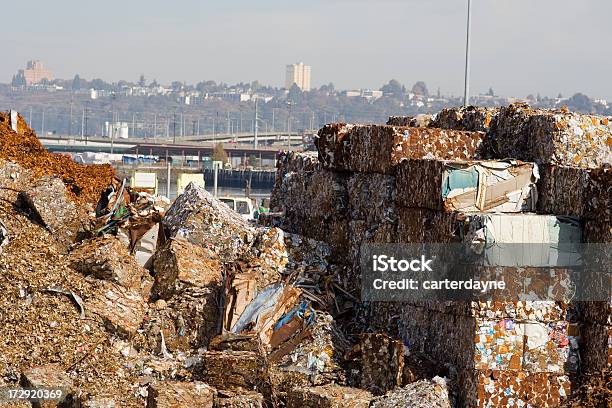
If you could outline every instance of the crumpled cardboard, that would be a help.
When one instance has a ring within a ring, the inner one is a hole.
[[[522,212],[535,210],[537,199],[536,183],[539,178],[538,168],[536,164],[516,161],[493,161],[451,162],[436,160],[405,160],[399,163],[396,179],[396,201],[399,206],[415,208],[428,208],[434,210],[471,212],[481,211],[500,212]]]

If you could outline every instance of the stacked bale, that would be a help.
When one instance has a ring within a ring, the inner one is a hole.
[[[465,231],[479,228],[484,234],[502,230],[497,239],[512,243],[538,243],[554,245],[560,242],[581,242],[583,231],[587,242],[610,242],[609,170],[600,166],[611,161],[602,148],[607,142],[609,151],[610,130],[604,120],[561,112],[521,111],[521,107],[509,107],[500,111],[477,109],[444,111],[429,125],[441,128],[334,124],[322,128],[316,142],[319,160],[294,153],[284,156],[279,165],[278,179],[287,187],[290,179],[299,194],[291,198],[292,188],[275,189],[273,200],[290,220],[302,219],[319,210],[303,200],[307,196],[305,186],[319,185],[326,180],[340,180],[342,195],[326,195],[325,220],[348,220],[348,227],[338,240],[330,235],[318,235],[336,250],[345,250],[348,241],[347,273],[341,277],[347,290],[357,293],[360,287],[359,251],[364,243],[431,243],[462,242]],[[426,301],[401,304],[371,303],[361,315],[373,329],[386,329],[401,336],[408,346],[425,352],[441,361],[451,362],[458,370],[459,398],[465,406],[496,406],[510,400],[542,406],[557,406],[570,389],[570,374],[578,369],[578,351],[581,328],[597,334],[581,345],[582,360],[592,367],[606,366],[608,325],[599,317],[588,324],[576,324],[601,309],[601,302],[580,308],[580,313],[563,301],[523,302],[506,300],[468,303]],[[537,268],[517,270],[505,267],[492,272],[508,276],[527,276],[538,273]],[[290,221],[305,234],[319,226]],[[583,141],[574,136],[580,127],[588,137]],[[565,271],[550,270],[563,278]],[[510,142],[517,137],[524,143]],[[395,118],[391,123],[406,123]],[[528,140],[535,128],[535,138]]]

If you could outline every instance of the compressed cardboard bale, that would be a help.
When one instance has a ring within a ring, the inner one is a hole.
[[[164,332],[169,348],[184,351],[196,348],[207,347],[210,340],[219,333],[221,311],[220,306],[220,288],[214,284],[204,287],[193,287],[183,290],[180,295],[175,295],[167,301],[167,307],[163,312],[157,314],[156,319],[168,330]]]
[[[288,393],[293,389],[297,387],[302,388],[310,387],[318,385],[322,385],[326,382],[319,377],[310,375],[310,373],[306,370],[294,367],[285,367],[274,365],[270,369],[270,378],[274,395],[286,404]]]
[[[214,197],[202,187],[190,182],[185,190],[174,202],[168,210],[162,220],[162,228],[166,238],[183,238],[193,244],[208,248],[219,255],[223,259],[228,261],[235,258],[246,250],[253,239],[254,231],[247,221],[221,201]]]
[[[492,161],[452,162],[440,160],[422,160],[408,159],[398,164],[396,179],[396,203],[404,207],[426,208],[434,210],[473,212],[479,211],[500,212],[521,212],[535,210],[537,198],[536,183],[538,179],[538,169],[535,164],[515,161]]]
[[[566,109],[554,110],[535,109],[524,103],[517,103],[501,108],[491,136],[494,151],[497,157],[511,157],[527,161],[534,161],[540,164],[551,164],[589,168],[603,167],[612,161],[612,152],[610,148],[612,141],[612,125],[607,118],[570,112]]]
[[[612,243],[612,217],[608,216],[604,218],[597,218],[584,221],[584,241],[588,243]]]
[[[446,212],[436,211],[425,208],[415,208],[397,207],[398,224],[397,229],[397,242],[406,243],[444,243],[458,240],[458,233],[457,229],[460,225],[457,219],[459,214],[455,212]]]
[[[152,291],[154,296],[166,300],[170,299],[173,295],[182,293],[186,288],[193,288],[208,289],[213,296],[217,296],[220,289],[222,269],[221,263],[218,256],[210,249],[198,246],[184,240],[170,239],[156,252],[153,263],[155,274],[155,281]]]
[[[336,173],[322,169],[312,173],[306,188],[306,195],[299,198],[309,202],[311,207],[317,216],[323,218],[331,215],[336,216],[348,213],[348,204],[347,179],[346,175]]]
[[[601,218],[606,210],[609,216],[612,197],[612,169],[606,168],[589,169],[552,165],[539,166],[541,178],[538,182],[538,202],[537,209],[539,213],[547,214],[570,215],[588,218]]]
[[[265,408],[265,402],[264,397],[262,394],[255,392],[247,392],[233,393],[225,391],[221,391],[216,399],[214,407],[217,408]]]
[[[416,119],[412,116],[391,116],[387,119],[386,125],[395,126],[400,126],[407,127],[411,126],[412,119]]]
[[[319,153],[319,159],[324,168],[340,171],[393,174],[397,165],[401,160],[410,158],[415,159],[431,158],[443,160],[471,160],[483,157],[481,153],[483,147],[484,133],[468,132],[428,128],[413,128],[382,125],[356,125],[334,124],[327,125],[321,129],[315,142]]]
[[[118,238],[109,235],[106,235],[85,241],[80,244],[70,252],[68,259],[70,267],[86,275],[91,275],[99,279],[107,280],[118,284],[126,288],[139,289],[145,286],[150,286],[150,277],[148,271],[141,267],[131,255],[126,247],[122,244]],[[146,296],[146,290],[142,292]]]
[[[475,368],[480,369],[503,369],[518,370],[522,368],[522,362],[524,351],[524,334],[520,325],[517,325],[515,321],[509,319],[498,322],[485,320],[476,322],[475,345],[474,356]]]
[[[612,300],[608,301],[594,301],[576,302],[575,308],[580,320],[581,321],[587,323],[596,323],[602,325],[612,325]]]
[[[307,375],[314,385],[332,382],[339,383],[345,383],[344,362],[345,354],[349,350],[350,344],[338,327],[332,316],[325,313],[317,313],[311,325],[305,330],[276,349],[268,356],[268,360],[282,370],[287,371],[301,372]]]
[[[568,303],[560,301],[505,301],[473,301],[469,303],[468,316],[492,319],[503,319],[508,318],[518,320],[541,322],[557,321],[569,319]],[[454,313],[461,313],[466,309],[462,308],[457,308],[457,302],[448,301],[448,308],[443,312]]]
[[[577,285],[574,281],[571,270],[566,268],[498,266],[468,265],[467,269],[457,273],[457,278],[462,274],[461,279],[470,279],[481,282],[503,282],[504,288],[491,288],[485,291],[473,291],[464,299],[472,302],[472,307],[480,307],[481,311],[498,313],[504,311],[522,316],[533,312],[532,320],[546,321],[545,319],[556,313],[565,313],[567,304],[574,298]],[[510,247],[510,251],[497,251],[486,250],[485,255],[495,263],[521,263],[533,260],[538,263],[549,262],[551,258],[542,256],[545,251],[541,245],[534,244],[541,252],[524,251],[524,253],[508,254],[516,248]]]
[[[376,398],[372,401],[371,408],[391,408],[402,407],[425,408],[451,408],[451,403],[449,393],[449,389],[446,379],[436,376],[430,380],[426,379],[414,382],[402,388],[394,390],[383,396]]]
[[[361,249],[364,244],[378,244],[393,243],[397,241],[397,224],[384,221],[379,224],[369,224],[365,221],[359,220],[349,222],[349,227],[350,245],[348,255],[348,261],[351,268],[344,271],[340,278],[343,287],[348,291],[354,292],[360,290],[361,286]]]
[[[564,399],[570,395],[571,382],[568,376],[546,373],[528,373],[521,371],[484,370],[465,370],[458,373],[458,404],[465,407],[505,407],[509,406],[556,407],[560,406]]]
[[[572,380],[573,384],[571,397],[564,403],[564,407],[579,408],[594,408],[607,407],[611,405],[612,395],[612,389],[611,385],[612,379],[612,370],[608,369],[592,374],[585,374],[580,377],[578,381]]]
[[[31,188],[34,183],[34,175],[32,171],[23,167],[12,161],[0,159],[0,186],[11,188],[15,190],[21,190]]]
[[[60,178],[49,176],[44,176],[38,180],[35,186],[19,194],[23,200],[33,211],[35,215],[52,234],[60,245],[67,247],[75,241],[77,232],[80,226],[79,214],[76,205],[69,198],[64,184]]]
[[[578,331],[577,326],[566,321],[540,322],[528,322],[512,319],[490,319],[447,314],[414,305],[405,305],[400,331],[403,341],[412,348],[423,352],[439,361],[446,361],[459,368],[470,368],[500,370],[519,370],[527,372],[543,372],[563,374],[576,371],[578,367]]]
[[[282,187],[290,187],[289,183],[284,183],[284,179],[289,177],[293,173],[303,174],[314,171],[319,168],[318,156],[316,152],[303,152],[287,151],[278,153],[276,160],[276,166],[277,170],[275,176],[275,183],[271,193],[270,208],[274,209],[278,207],[282,207],[282,203],[285,198],[287,190],[281,193]]]
[[[477,131],[488,132],[491,126],[497,119],[499,108],[493,108],[474,106],[469,106],[465,107],[461,107],[445,108],[435,115],[435,117],[429,125],[430,127],[437,128],[470,131]]]
[[[285,267],[287,271],[299,271],[304,276],[311,276],[315,274],[322,277],[328,275],[330,270],[333,266],[334,259],[330,245],[321,240],[317,240],[296,234],[284,233],[284,240],[287,253],[287,263]]]
[[[291,208],[296,214],[306,214],[310,207],[310,203],[302,199],[306,193],[310,178],[315,171],[320,170],[320,166],[315,152],[282,152],[277,159],[277,169],[275,177],[275,184],[271,193],[270,208],[272,212],[281,212]],[[286,214],[285,218],[291,215]]]
[[[428,380],[438,376],[445,379],[449,377],[451,372],[450,367],[442,362],[437,361],[423,353],[413,350],[412,350],[405,356],[404,363],[404,367],[402,375],[402,386],[404,387],[409,384],[422,380]]]
[[[213,408],[216,393],[215,389],[202,382],[197,382],[162,381],[153,383],[148,386],[147,404],[146,408],[173,408],[192,407]]]
[[[360,388],[366,389],[375,395],[381,395],[401,385],[404,362],[404,346],[402,342],[380,333],[367,333],[360,335],[359,346],[362,361]]]
[[[53,364],[41,366],[31,368],[21,373],[20,385],[25,388],[45,388],[51,391],[60,389],[62,392],[60,399],[52,400],[32,400],[32,406],[36,408],[48,408],[62,406],[69,406],[75,399],[75,391],[72,379],[68,375],[59,365]]]
[[[117,335],[124,336],[133,336],[140,327],[148,308],[147,304],[140,292],[132,289],[128,289],[113,283],[105,281],[98,281],[96,284],[96,293],[91,297],[85,300],[85,311],[99,316],[106,326],[108,330]]]
[[[587,373],[596,373],[601,370],[612,368],[612,325],[607,324],[589,323],[585,323],[580,327],[582,348],[581,355],[583,371]]]
[[[390,116],[386,124],[391,126],[414,127],[429,127],[433,119],[434,119],[432,115],[426,114],[419,114],[414,117],[410,116]]]
[[[523,370],[531,372],[542,372],[563,374],[577,371],[579,367],[578,350],[578,340],[579,330],[577,324],[573,324],[563,321],[543,323],[536,322],[530,323],[521,323],[521,328],[525,339],[523,361]]]
[[[309,153],[296,153],[290,152],[283,155],[279,159],[275,185],[271,197],[271,209],[284,215],[279,219],[275,220],[275,224],[286,231],[329,243],[335,258],[344,259],[348,250],[348,209],[347,176],[322,169],[318,160]]]
[[[381,174],[355,173],[349,177],[347,184],[349,206],[351,220],[363,220],[370,226],[384,222],[394,223],[397,219],[396,213],[395,196],[395,177]]]
[[[400,338],[410,348],[426,354],[439,361],[444,361],[456,367],[473,367],[474,363],[475,337],[477,330],[477,323],[476,319],[458,315],[447,314],[434,311],[427,308],[404,303],[401,317],[398,323]]]
[[[289,392],[287,400],[287,408],[342,408],[346,407],[357,408],[368,408],[373,396],[369,392],[359,389],[330,384],[322,386],[307,388],[295,388]]]
[[[357,314],[359,321],[363,323],[368,331],[384,333],[395,338],[400,338],[399,325],[399,321],[403,315],[402,314],[404,303],[393,301],[381,301],[379,302],[367,302],[357,305]],[[358,377],[355,383],[358,384]]]
[[[424,300],[409,302],[414,306],[422,307],[428,310],[445,314],[472,317],[492,320],[511,319],[519,321],[544,322],[566,320],[573,323],[579,322],[579,318],[575,315],[575,311],[573,307],[562,301],[498,300],[475,300],[469,301],[445,300],[439,300]]]
[[[218,389],[234,391],[247,390],[258,390],[267,396],[269,392],[269,379],[266,365],[262,353],[239,351],[206,351],[202,357],[202,376],[208,384]]]

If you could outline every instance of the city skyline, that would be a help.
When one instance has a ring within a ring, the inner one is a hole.
[[[164,84],[175,80],[193,83],[203,80],[231,83],[257,81],[279,87],[283,85],[285,65],[291,61],[306,61],[317,70],[313,88],[331,82],[341,89],[378,88],[392,77],[407,85],[423,79],[433,90],[440,88],[444,94],[458,95],[462,93],[466,6],[463,1],[442,1],[436,2],[383,0],[378,2],[336,0],[325,2],[316,0],[306,5],[264,0],[256,5],[244,1],[189,3],[170,10],[159,0],[126,4],[111,0],[108,6],[86,10],[67,0],[41,5],[28,28],[10,19],[0,30],[17,41],[10,41],[0,68],[0,82],[8,82],[26,60],[39,58],[59,78],[71,78],[76,74],[88,78],[102,78],[109,81],[135,80],[141,73]],[[612,10],[610,2],[594,0],[579,2],[543,0],[536,2],[518,0],[513,3],[473,1],[472,92],[479,93],[492,87],[501,94],[522,97],[530,93],[546,95],[585,93],[596,98],[612,99],[612,84],[607,79],[612,57],[598,46],[612,31],[604,19]],[[15,4],[15,13],[25,15],[29,12],[24,4]],[[114,30],[96,22],[109,17]],[[591,24],[579,24],[588,16]]]

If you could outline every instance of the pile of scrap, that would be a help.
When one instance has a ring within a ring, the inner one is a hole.
[[[0,158],[18,164],[21,168],[29,170],[33,173],[34,179],[38,179],[43,175],[59,177],[66,186],[67,194],[77,203],[95,203],[101,191],[108,185],[114,174],[113,168],[109,165],[87,165],[77,164],[68,157],[48,152],[40,142],[33,131],[18,113],[11,111],[11,113],[0,112]]]
[[[70,397],[86,406],[92,401],[113,400],[116,406],[143,406],[135,394],[136,372],[126,368],[126,358],[113,348],[114,335],[106,326],[137,330],[140,324],[137,311],[133,313],[135,325],[127,318],[130,299],[136,299],[132,306],[143,307],[147,305],[140,295],[128,295],[129,291],[106,278],[125,276],[124,259],[116,259],[107,267],[87,261],[79,264],[88,272],[81,273],[71,267],[69,250],[85,226],[88,215],[102,191],[112,179],[112,168],[108,166],[84,166],[46,152],[20,117],[16,132],[7,121],[8,115],[1,114],[0,204],[2,245],[0,253],[0,321],[3,333],[0,337],[0,384],[4,387],[48,385],[63,386]],[[122,319],[106,307],[95,308],[107,294],[110,298],[114,292],[120,297],[109,302],[124,314]],[[103,255],[100,250],[99,256],[114,257],[112,251]]]
[[[609,205],[610,174],[597,147],[606,124],[568,113],[542,113],[515,107],[493,112],[479,108],[444,112],[434,118],[416,118],[398,125],[329,125],[320,130],[316,153],[281,153],[273,192],[271,226],[252,225],[201,187],[191,183],[174,202],[133,190],[104,167],[81,166],[46,153],[19,115],[0,115],[0,130],[7,143],[0,147],[0,295],[0,386],[60,385],[68,391],[65,405],[93,407],[162,407],[185,406],[224,407],[277,407],[506,406],[558,406],[568,397],[596,401],[602,396],[583,388],[572,397],[577,372],[593,384],[611,365],[610,302],[587,302],[577,305],[566,300],[565,271],[555,268],[554,285],[537,283],[535,291],[550,287],[560,298],[551,301],[393,302],[362,302],[361,261],[363,243],[461,243],[495,258],[487,243],[510,244],[529,238],[534,245],[610,241]],[[537,142],[515,147],[512,158],[496,156],[512,122],[524,129],[539,129]],[[483,274],[534,278],[537,268],[500,267],[482,270]],[[595,151],[574,147],[578,127],[588,134]]]

